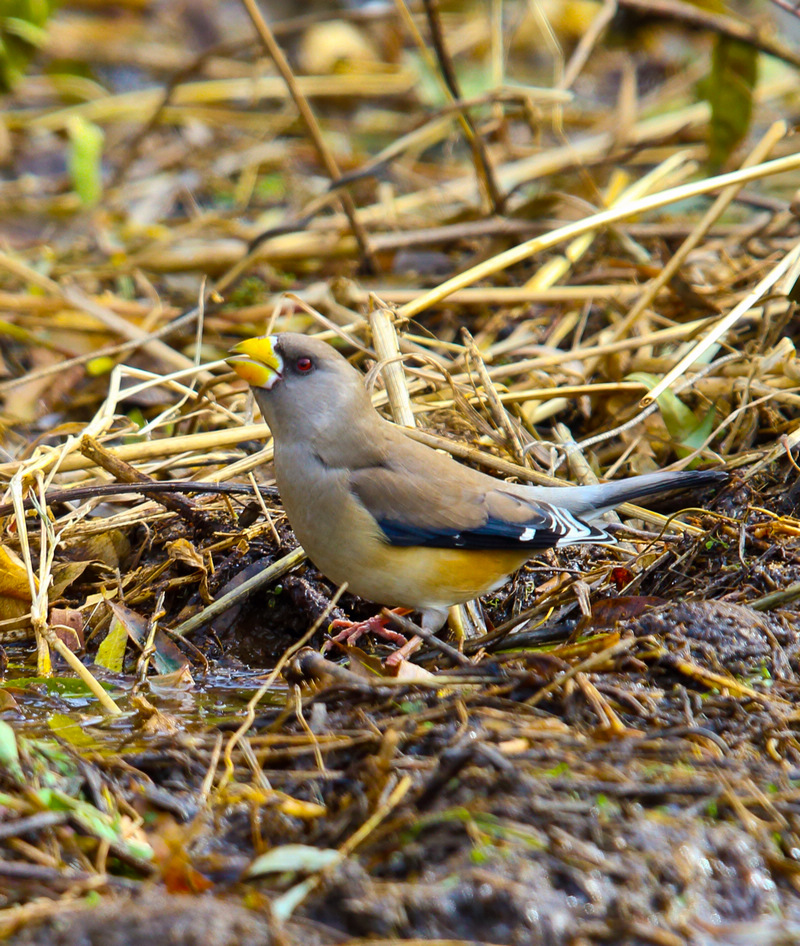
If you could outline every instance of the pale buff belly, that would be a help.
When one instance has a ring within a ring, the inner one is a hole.
[[[472,599],[498,587],[527,560],[528,554],[515,552],[391,546],[374,535],[342,537],[338,544],[318,543],[312,534],[305,542],[297,535],[313,562],[330,580],[339,585],[346,582],[350,592],[380,604],[418,609],[446,607]]]
[[[480,596],[501,586],[509,575],[518,569],[527,560],[527,556],[516,553],[489,551],[471,551],[416,547],[389,547],[374,558],[379,567],[373,567],[358,575],[353,572],[350,588],[356,594],[387,605],[409,607],[415,609],[448,607]]]

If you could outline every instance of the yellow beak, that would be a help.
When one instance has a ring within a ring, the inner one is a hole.
[[[283,359],[275,348],[273,336],[253,337],[239,343],[230,350],[234,355],[226,360],[228,365],[247,383],[255,387],[271,388],[283,375]]]

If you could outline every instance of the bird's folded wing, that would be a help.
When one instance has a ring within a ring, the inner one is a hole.
[[[607,537],[604,531],[580,520],[567,510],[524,498],[506,491],[499,482],[483,489],[468,478],[449,477],[439,480],[415,471],[383,467],[363,467],[351,473],[350,491],[375,520],[386,539],[391,545],[491,550],[536,550],[567,544],[602,540]]]

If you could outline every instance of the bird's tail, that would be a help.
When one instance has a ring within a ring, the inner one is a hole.
[[[589,520],[599,517],[623,503],[675,490],[684,491],[703,486],[721,483],[728,479],[728,473],[718,470],[700,470],[696,471],[657,472],[591,486],[571,487],[546,487],[524,486],[526,497],[568,510],[572,514]]]

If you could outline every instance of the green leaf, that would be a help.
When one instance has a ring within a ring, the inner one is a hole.
[[[15,36],[21,39],[33,47],[39,47],[43,45],[47,37],[47,31],[36,24],[28,20],[17,17],[6,17],[3,22],[3,28],[4,32],[11,36]]]
[[[677,446],[676,453],[680,456],[685,456],[702,446],[713,431],[716,413],[712,405],[704,416],[699,419],[693,413],[671,390],[667,389],[658,396],[657,403],[668,432]],[[638,372],[627,376],[626,380],[642,382],[651,390],[661,379],[654,375],[642,372]]]
[[[174,643],[167,636],[161,629],[157,629],[154,641],[155,651],[153,655],[153,660],[159,674],[168,674],[175,673],[188,664],[188,660]],[[130,609],[115,602],[109,602],[116,620],[123,626],[131,639],[143,647],[148,637],[148,624],[147,620]]]
[[[70,149],[68,157],[68,167],[74,189],[85,206],[93,206],[98,202],[102,194],[102,158],[104,134],[100,127],[78,116],[73,116],[66,125],[70,140]]]
[[[671,390],[667,389],[661,393],[657,399],[657,403],[668,431],[674,440],[679,443],[693,430],[697,422],[695,416]],[[649,391],[661,380],[658,376],[642,372],[638,372],[625,377],[629,381],[637,381],[646,385]]]
[[[0,0],[0,91],[10,91],[23,75],[30,59],[36,49],[44,44],[46,37],[46,24],[55,4],[49,0]]]
[[[709,163],[713,169],[723,165],[731,153],[747,133],[751,121],[753,105],[753,95],[758,75],[758,52],[754,45],[717,34],[713,50],[711,72],[700,84],[701,95],[708,101],[711,108],[711,119],[709,127]]]
[[[6,723],[0,720],[0,766],[8,770],[14,780],[18,782],[23,781],[23,774],[19,759],[19,750],[15,733],[12,727]]]
[[[676,449],[678,456],[687,455],[701,448],[709,438],[713,432],[716,420],[716,408],[712,405],[704,415],[696,423],[694,429],[688,431],[680,445],[683,449]]]
[[[91,697],[91,692],[83,681],[75,677],[49,677],[35,676],[18,678],[14,680],[14,687],[40,687],[49,693],[56,694],[68,699]]]
[[[45,789],[38,790],[37,795],[42,805],[48,810],[69,812],[74,820],[89,834],[125,850],[135,857],[144,860],[150,860],[154,854],[152,848],[145,841],[131,841],[123,838],[116,817],[107,815],[85,800],[71,797],[58,789]]]

